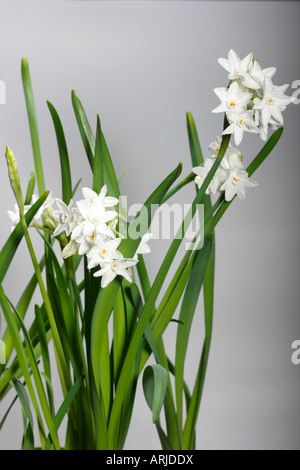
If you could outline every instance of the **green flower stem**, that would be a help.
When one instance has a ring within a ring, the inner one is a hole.
[[[50,326],[52,332],[56,355],[57,355],[58,367],[62,386],[64,395],[65,397],[71,386],[71,380],[68,368],[66,364],[63,349],[60,340],[54,317],[49,299],[47,293],[43,280],[38,261],[37,261],[28,230],[25,219],[23,213],[21,216],[21,221],[27,246],[30,254],[35,271],[37,279],[40,289],[44,303]]]

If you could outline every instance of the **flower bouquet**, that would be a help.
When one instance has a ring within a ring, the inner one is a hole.
[[[12,391],[16,394],[0,422],[2,428],[15,401],[21,404],[24,428],[21,449],[120,450],[124,448],[134,409],[138,381],[142,379],[142,385],[163,450],[196,450],[196,428],[212,338],[213,314],[215,249],[215,228],[235,198],[245,199],[245,189],[258,185],[251,177],[274,148],[284,130],[282,113],[293,99],[285,94],[288,85],[274,85],[272,79],[276,71],[274,67],[262,69],[258,60],[250,53],[243,60],[231,49],[227,59],[221,57],[218,62],[228,72],[228,85],[214,90],[221,103],[212,112],[224,114],[224,127],[208,147],[210,156],[204,160],[193,116],[187,111],[187,128],[191,160],[185,163],[191,170],[178,182],[183,166],[180,162],[153,191],[132,220],[128,219],[121,195],[121,186],[103,133],[99,116],[94,134],[78,95],[72,90],[72,104],[79,131],[91,171],[90,184],[80,189],[81,180],[73,184],[67,145],[61,120],[53,104],[47,101],[56,134],[60,161],[62,194],[57,197],[45,183],[34,100],[28,62],[23,57],[21,69],[35,168],[30,176],[25,192],[19,177],[16,159],[9,146],[5,152],[10,182],[16,201],[15,209],[7,212],[12,223],[12,230],[0,253],[0,307],[6,326],[0,344],[0,399]],[[151,250],[151,224],[157,210],[186,185],[192,183],[195,187],[195,196],[157,271],[154,281],[150,282],[145,258]],[[18,302],[9,298],[1,285],[23,238],[32,262],[33,272]],[[200,315],[198,302],[201,290],[203,294],[203,308],[205,335],[194,384],[187,384],[185,376],[185,360],[195,314]],[[239,146],[246,131],[255,134],[265,142],[257,155],[245,165]],[[175,358],[170,358],[166,352],[163,336],[171,321],[176,323]],[[196,218],[199,227],[178,262],[176,257],[189,228]],[[57,404],[57,391],[53,385],[53,368],[59,375],[63,400]],[[32,238],[33,229],[37,234],[44,254],[39,259]],[[41,302],[34,302],[35,290],[40,292]],[[28,327],[25,321],[31,311],[33,318]],[[64,419],[67,427],[63,436],[60,428]],[[171,267],[175,272],[167,282]],[[229,145],[232,136],[235,147]],[[54,349],[54,357],[50,351],[50,344]]]

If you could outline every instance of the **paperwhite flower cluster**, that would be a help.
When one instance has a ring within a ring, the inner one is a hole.
[[[133,258],[129,259],[124,257],[118,249],[123,238],[116,235],[116,227],[119,215],[113,208],[119,203],[117,198],[106,196],[107,188],[105,184],[99,194],[86,187],[82,189],[83,198],[75,203],[71,200],[68,206],[60,199],[47,198],[46,202],[39,210],[34,222],[51,206],[51,210],[46,214],[57,224],[52,236],[57,237],[63,232],[71,239],[62,251],[62,257],[67,258],[77,253],[88,257],[88,269],[99,267],[100,269],[94,273],[94,277],[101,277],[101,287],[106,287],[118,274],[132,282],[132,268],[138,261],[138,254],[150,253],[150,249],[147,243],[153,235],[148,232],[144,235]],[[13,223],[12,230],[20,219],[17,205],[14,212],[8,211],[9,216]],[[26,211],[32,206],[28,205]],[[32,203],[36,200],[34,196]]]
[[[223,158],[206,191],[206,194],[220,194],[224,191],[225,200],[229,201],[236,195],[241,199],[245,199],[245,187],[252,187],[257,185],[257,183],[249,178],[247,173],[244,169],[243,160],[241,152],[229,145]],[[221,144],[221,139],[219,136],[210,144],[209,149],[212,154],[212,157],[206,159],[203,165],[193,168],[193,172],[196,174],[195,181],[199,188],[200,188],[213,164],[219,151]]]
[[[294,101],[294,97],[285,95],[285,92],[289,85],[275,86],[271,80],[276,71],[276,67],[271,67],[262,69],[258,60],[253,58],[253,53],[249,53],[242,61],[235,51],[231,49],[228,54],[228,59],[222,58],[217,59],[219,63],[228,73],[228,77],[230,84],[228,88],[222,87],[213,89],[221,101],[220,105],[213,109],[213,113],[225,112],[230,125],[224,130],[223,134],[233,134],[234,138],[235,144],[239,145],[245,132],[258,133],[262,140],[266,141],[269,128],[274,129],[284,124],[282,113],[286,108],[287,105]]]

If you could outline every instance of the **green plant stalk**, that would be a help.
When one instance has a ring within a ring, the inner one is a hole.
[[[52,333],[60,378],[64,395],[65,397],[71,386],[71,380],[69,372],[65,360],[63,350],[56,325],[51,306],[47,293],[43,280],[38,261],[37,261],[28,230],[24,216],[20,209],[21,221],[25,238],[29,252],[34,268],[44,303],[47,315]]]

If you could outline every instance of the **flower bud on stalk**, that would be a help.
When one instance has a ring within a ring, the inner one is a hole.
[[[20,210],[20,215],[22,216],[24,212],[24,201],[22,192],[21,187],[20,180],[18,172],[18,168],[16,160],[13,153],[9,147],[6,147],[6,155],[5,153],[7,163],[10,182],[13,191]]]

